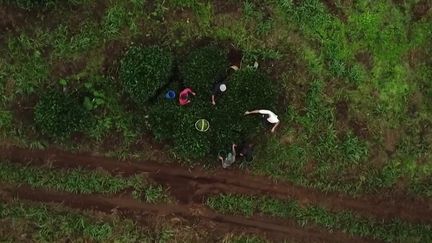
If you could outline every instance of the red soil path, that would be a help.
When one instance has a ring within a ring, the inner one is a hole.
[[[329,232],[312,227],[302,228],[295,223],[285,220],[284,221],[256,216],[246,218],[238,216],[231,216],[219,214],[199,205],[167,205],[146,204],[128,197],[106,197],[98,195],[82,195],[34,189],[24,186],[17,187],[8,185],[0,184],[0,201],[8,202],[16,199],[34,201],[48,203],[59,203],[72,208],[88,210],[91,209],[101,211],[107,213],[118,212],[128,217],[137,218],[141,218],[139,216],[151,214],[161,216],[176,216],[199,219],[201,225],[211,221],[218,230],[227,233],[237,231],[251,233],[264,233],[270,238],[276,241],[280,241],[288,238],[297,242],[366,242],[365,240],[354,238],[341,232]]]
[[[150,161],[120,161],[108,158],[67,152],[52,149],[44,150],[32,150],[15,147],[0,147],[0,159],[5,159],[14,163],[38,165],[49,164],[55,167],[66,168],[75,168],[79,167],[91,169],[101,168],[113,174],[128,175],[143,173],[160,183],[168,186],[173,196],[182,204],[188,204],[201,203],[205,196],[218,193],[237,193],[251,195],[265,195],[282,199],[294,199],[304,204],[312,204],[322,206],[333,211],[350,210],[362,215],[385,219],[399,218],[410,222],[427,223],[432,223],[432,203],[418,198],[410,198],[394,199],[377,196],[368,196],[357,198],[338,193],[325,193],[287,183],[276,183],[264,177],[247,175],[239,171],[218,170],[214,171],[205,170],[199,167],[189,168],[173,165],[162,164]]]

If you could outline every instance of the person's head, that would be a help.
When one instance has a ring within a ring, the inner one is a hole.
[[[221,84],[219,87],[219,88],[221,92],[225,92],[227,88],[225,84]]]

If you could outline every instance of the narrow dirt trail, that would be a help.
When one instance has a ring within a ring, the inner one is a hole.
[[[94,169],[101,168],[113,174],[129,175],[142,173],[146,174],[158,182],[169,186],[172,194],[183,204],[201,203],[205,196],[218,193],[238,193],[250,195],[265,195],[282,199],[294,199],[303,204],[313,204],[322,206],[333,211],[350,210],[362,215],[385,219],[399,218],[410,222],[421,223],[432,223],[432,203],[425,200],[410,198],[394,199],[377,196],[371,196],[356,198],[337,193],[325,193],[287,183],[276,183],[264,177],[247,175],[238,171],[215,170],[211,171],[197,167],[192,169],[175,165],[169,165],[148,161],[135,162],[129,161],[120,161],[108,158],[67,152],[56,150],[32,150],[13,147],[0,147],[0,157],[14,163],[40,165],[49,164],[55,167],[66,168],[83,168]]]
[[[47,203],[59,203],[72,208],[84,210],[96,210],[110,214],[114,212],[120,213],[124,216],[137,219],[150,214],[160,216],[177,216],[198,219],[202,225],[211,222],[217,225],[217,229],[227,233],[235,231],[254,233],[258,232],[265,234],[270,238],[277,241],[285,239],[295,240],[297,242],[371,242],[369,241],[352,237],[341,232],[330,232],[313,227],[300,227],[294,222],[285,221],[257,216],[246,218],[238,216],[229,216],[216,213],[200,205],[189,205],[149,204],[140,202],[129,197],[107,197],[99,195],[88,195],[67,193],[35,189],[25,186],[16,186],[0,184],[0,201],[9,202],[16,199]]]

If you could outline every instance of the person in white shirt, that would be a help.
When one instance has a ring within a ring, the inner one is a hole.
[[[275,130],[278,125],[279,125],[280,121],[275,113],[269,110],[255,110],[251,111],[247,111],[246,110],[245,115],[254,114],[262,114],[266,119],[269,123],[274,124],[271,130],[271,131],[273,134]]]

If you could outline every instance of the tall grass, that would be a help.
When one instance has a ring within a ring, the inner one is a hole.
[[[12,203],[0,203],[0,218],[2,221],[2,226],[7,228],[8,224],[18,226],[11,232],[4,232],[0,238],[3,241],[13,241],[24,240],[20,237],[25,237],[35,241],[51,242],[66,241],[70,240],[79,241],[86,241],[88,240],[100,242],[128,242],[133,241],[150,242],[151,238],[149,234],[140,228],[130,220],[120,220],[119,218],[111,217],[92,216],[85,213],[83,214],[57,207],[51,207],[43,205],[30,205],[18,202]]]
[[[220,212],[227,214],[233,214],[249,216],[257,214],[280,218],[291,219],[295,220],[299,225],[304,226],[315,224],[325,228],[330,231],[339,230],[354,236],[365,237],[388,242],[428,242],[432,240],[432,225],[422,224],[413,224],[402,221],[398,219],[390,220],[389,221],[363,217],[359,216],[347,211],[331,212],[323,208],[316,206],[304,206],[295,201],[285,201],[274,199],[267,197],[256,197],[233,195],[223,195],[210,197],[206,202],[208,206]]]
[[[139,175],[128,177],[113,176],[107,173],[99,171],[90,171],[82,169],[56,170],[47,168],[26,166],[21,166],[4,162],[0,162],[0,181],[9,183],[22,184],[27,184],[35,188],[47,188],[62,191],[83,194],[99,193],[106,194],[114,194],[132,188],[134,197],[152,203],[166,201],[168,197],[165,190],[159,185],[151,185],[144,177]]]

